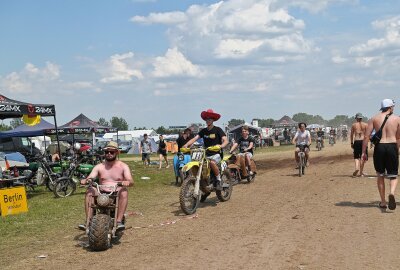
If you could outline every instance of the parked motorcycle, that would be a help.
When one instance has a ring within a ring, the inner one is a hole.
[[[100,185],[93,181],[89,181],[89,186],[96,188],[98,195],[94,197],[94,201],[91,207],[93,211],[93,215],[87,218],[86,225],[86,233],[89,239],[89,249],[96,251],[101,251],[106,250],[111,247],[113,240],[118,240],[122,235],[122,231],[117,229],[118,196],[117,186],[122,186],[121,182],[116,185]],[[125,225],[125,216],[121,222]],[[108,192],[104,190],[110,190]]]
[[[234,185],[238,183],[243,179],[248,179],[246,180],[250,183],[254,181],[256,176],[256,165],[253,159],[250,159],[251,164],[249,165],[252,169],[253,174],[251,176],[248,169],[246,165],[245,164],[245,157],[242,155],[231,154],[231,155],[224,157],[224,161],[228,164],[229,171],[231,175],[232,182]],[[245,177],[241,168],[246,168],[246,174],[244,174],[248,176]]]
[[[228,201],[230,198],[233,190],[233,186],[231,180],[231,176],[226,161],[222,160],[219,166],[222,190],[217,190],[218,181],[210,168],[210,162],[206,156],[206,151],[216,153],[220,152],[221,148],[218,146],[213,146],[206,149],[202,148],[191,148],[191,161],[182,168],[184,172],[188,173],[188,176],[182,184],[180,192],[180,206],[184,213],[189,215],[195,213],[198,207],[199,203],[204,201],[211,192],[215,192],[218,199],[222,202]]]
[[[175,156],[173,161],[174,165],[175,179],[176,180],[175,185],[180,186],[181,186],[183,182],[187,175],[186,172],[183,171],[183,167],[188,163],[191,161],[190,153],[190,149],[180,149],[180,151]]]
[[[63,175],[56,180],[54,184],[53,192],[55,196],[60,198],[63,197],[67,197],[71,195],[75,192],[76,188],[76,184],[82,179],[87,177],[93,169],[95,165],[92,164],[82,163],[82,159],[78,161],[78,157],[72,157],[69,161],[69,168],[64,171]]]

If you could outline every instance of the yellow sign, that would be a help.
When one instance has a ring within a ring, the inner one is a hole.
[[[25,188],[23,187],[16,187],[18,188],[0,189],[0,212],[1,216],[16,214],[29,211],[28,210],[27,201]]]

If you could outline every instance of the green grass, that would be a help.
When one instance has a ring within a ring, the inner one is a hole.
[[[77,188],[76,192],[72,196],[65,198],[55,198],[52,192],[50,192],[43,187],[39,187],[32,192],[28,192],[28,204],[29,212],[16,215],[0,217],[0,251],[7,249],[20,247],[42,239],[54,235],[61,231],[71,231],[71,227],[76,226],[84,221],[84,200],[85,188]],[[143,167],[142,162],[128,161],[127,163],[131,169],[135,182],[135,186],[129,189],[129,204],[128,209],[141,209],[144,211],[151,206],[151,202],[155,202],[166,187],[176,189],[171,185],[176,180],[172,169],[166,169],[158,170],[158,166],[154,165],[148,168]],[[141,180],[142,176],[150,177],[150,180]]]
[[[60,230],[64,234],[70,233],[73,234],[73,227],[84,221],[84,200],[85,188],[77,188],[75,194],[66,198],[54,198],[53,193],[48,191],[43,187],[39,187],[34,191],[28,193],[28,204],[29,212],[21,214],[3,217],[0,217],[0,252],[13,248],[17,248],[23,246],[38,245],[39,242],[46,246],[46,242],[47,237],[57,235]],[[131,169],[135,182],[135,186],[129,189],[129,202],[128,209],[140,209],[140,211],[147,211],[159,203],[161,196],[178,196],[176,187],[172,185],[175,181],[175,177],[172,168],[166,169],[158,170],[158,165],[153,165],[144,169],[139,155],[131,155],[123,154],[119,157],[128,164]],[[293,145],[284,145],[286,146],[274,147],[258,148],[255,153],[255,160],[258,155],[262,156],[270,153],[293,150]],[[151,160],[159,160],[154,153]],[[144,180],[140,178],[144,176],[151,178],[148,180]],[[170,154],[169,157],[171,166],[173,154]]]

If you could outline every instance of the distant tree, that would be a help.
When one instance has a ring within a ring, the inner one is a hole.
[[[11,128],[13,129],[23,124],[23,120],[22,122],[21,118],[13,118],[10,123]]]
[[[102,126],[110,127],[110,123],[109,122],[104,119],[106,118],[101,118],[98,120],[98,124]]]
[[[0,126],[0,131],[6,131],[11,129],[11,127],[3,123],[1,123]]]
[[[334,118],[328,121],[328,126],[337,127],[344,124],[350,126],[353,121],[353,119],[348,117],[347,115],[336,115]]]
[[[319,115],[315,115],[314,117],[313,115],[312,123],[309,124],[312,124],[326,125],[326,123],[328,122]]]
[[[245,123],[245,121],[241,119],[232,119],[228,121],[228,126],[231,127],[237,126]]]
[[[314,115],[310,115],[306,113],[298,113],[293,115],[292,119],[297,122],[305,122],[307,124],[314,124],[312,123]]]
[[[163,126],[161,126],[156,129],[157,134],[169,134],[169,130],[168,130]]]
[[[274,119],[270,118],[266,119],[258,119],[258,123],[259,127],[269,127],[273,125],[275,121]]]
[[[111,118],[110,122],[112,127],[117,128],[119,130],[129,130],[129,126],[126,121],[126,120],[121,117],[119,117],[119,118],[115,116]]]

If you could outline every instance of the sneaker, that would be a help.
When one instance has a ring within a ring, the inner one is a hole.
[[[117,230],[124,230],[125,228],[125,224],[124,224],[121,222],[117,222]]]
[[[86,231],[86,225],[84,224],[79,224],[78,227],[80,230]]]
[[[249,175],[252,176],[255,174],[251,171],[249,171]]]
[[[166,168],[169,168],[171,166],[167,165]]]
[[[222,191],[223,189],[222,185],[222,181],[217,181],[216,188],[216,190]]]
[[[206,198],[212,193],[208,192],[201,195],[201,197],[200,202],[204,202],[206,199]]]

